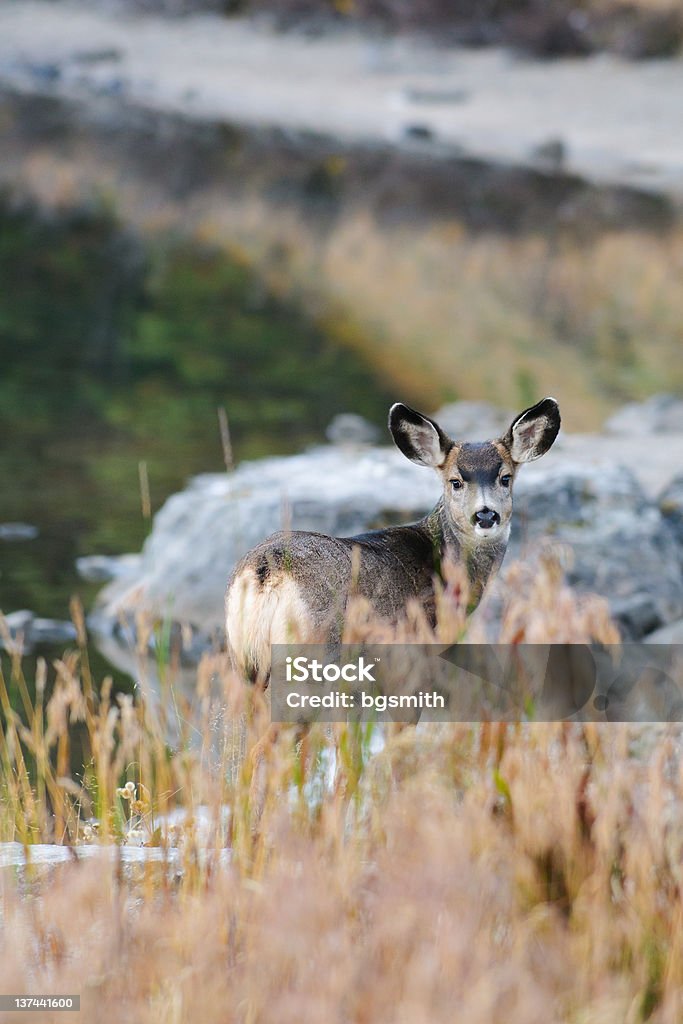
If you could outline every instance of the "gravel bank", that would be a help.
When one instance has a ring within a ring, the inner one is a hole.
[[[314,38],[291,34],[279,34],[248,19],[225,19],[207,15],[172,21],[151,15],[139,17],[90,10],[83,4],[28,1],[20,3],[0,2],[0,84],[17,90],[80,98],[110,95],[129,105],[178,113],[190,118],[329,135],[349,144],[378,143],[394,145],[577,174],[595,182],[633,186],[683,199],[683,136],[680,131],[680,113],[683,108],[683,59],[657,60],[633,64],[607,56],[546,62],[519,59],[502,50],[472,51],[434,47],[404,37],[396,40],[374,39],[351,31]]]

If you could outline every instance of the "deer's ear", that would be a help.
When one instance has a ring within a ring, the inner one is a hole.
[[[391,408],[389,416],[389,428],[396,444],[406,457],[415,463],[437,469],[443,465],[453,444],[451,440],[434,421],[401,403],[396,403]]]
[[[546,398],[519,414],[511,425],[503,441],[508,448],[512,459],[516,463],[525,463],[539,458],[549,450],[558,435],[561,421],[558,402],[553,398]]]

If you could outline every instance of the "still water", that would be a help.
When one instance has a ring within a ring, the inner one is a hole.
[[[68,620],[70,598],[77,593],[87,609],[98,588],[78,578],[74,564],[79,556],[138,551],[151,524],[142,512],[140,466],[148,479],[152,512],[194,473],[224,469],[224,453],[218,423],[218,408],[226,409],[235,459],[295,451],[323,438],[325,426],[336,413],[352,409],[381,424],[390,399],[372,370],[356,355],[340,348],[291,304],[273,296],[247,266],[221,252],[202,250],[169,237],[148,246],[120,227],[107,211],[52,216],[0,200],[0,523],[23,522],[38,528],[35,539],[0,541],[0,608],[5,613],[26,608],[41,616]]]

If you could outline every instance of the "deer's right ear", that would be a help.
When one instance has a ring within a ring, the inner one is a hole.
[[[389,416],[389,428],[396,444],[406,457],[415,463],[437,469],[444,464],[453,443],[435,422],[402,403],[396,403],[391,408]]]

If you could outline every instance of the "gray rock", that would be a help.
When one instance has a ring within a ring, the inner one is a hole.
[[[635,402],[625,405],[607,420],[604,428],[608,433],[633,435],[683,432],[683,399],[672,394],[657,394],[640,403]]]
[[[5,638],[0,632],[0,646],[5,647],[12,645],[18,646],[24,654],[30,654],[36,646],[51,644],[70,643],[77,639],[76,627],[70,622],[36,617],[31,610],[19,610],[5,615],[4,620],[9,636],[10,645],[5,643]]]
[[[351,413],[343,413],[335,416],[325,431],[326,436],[330,443],[337,445],[365,445],[375,443],[379,440],[379,429],[361,416]]]
[[[624,598],[615,598],[610,601],[610,609],[613,617],[619,625],[623,638],[627,640],[636,640],[644,636],[661,625],[662,619],[655,599],[652,594],[636,593]]]
[[[34,618],[31,624],[30,633],[30,638],[33,645],[71,643],[77,641],[77,633],[75,625],[71,622],[44,618]]]
[[[566,459],[588,465],[599,466],[603,464],[626,465],[642,487],[649,500],[657,500],[662,492],[681,471],[683,464],[683,433],[649,434],[565,434],[562,430],[551,452],[539,463],[531,463],[523,473],[526,477],[539,466],[545,469],[551,461]]]
[[[683,615],[683,548],[655,502],[648,500],[635,478],[626,467],[612,464],[585,465],[562,459],[544,467],[540,462],[535,473],[521,474],[517,483],[516,512],[508,558],[523,555],[525,542],[535,543],[545,534],[571,546],[574,559],[567,572],[569,581],[582,590],[596,592],[608,598],[612,612],[626,639],[636,639]]]
[[[92,555],[78,558],[75,564],[79,576],[87,582],[104,583],[127,576],[132,576],[140,567],[140,557],[136,555],[110,556],[102,555]]]
[[[532,148],[531,157],[537,166],[547,171],[559,171],[567,164],[567,146],[564,140],[558,137],[552,137],[539,144]]]
[[[432,508],[441,491],[436,474],[412,466],[396,449],[342,445],[315,449],[298,456],[267,459],[241,465],[234,473],[197,476],[184,491],[171,497],[155,517],[153,529],[141,554],[129,562],[125,573],[111,567],[118,576],[101,592],[96,611],[99,631],[114,634],[123,615],[129,643],[137,610],[194,626],[191,660],[222,630],[225,586],[233,566],[246,551],[274,531],[286,527],[343,536],[386,525],[414,521]],[[548,457],[523,468],[516,483],[516,512],[507,560],[529,557],[544,537],[554,538],[568,548],[567,578],[580,589],[605,595],[626,639],[637,639],[683,616],[683,544],[673,521],[612,452],[596,452],[595,437],[574,438],[577,444],[554,448]],[[456,437],[484,437],[504,431],[513,416],[477,403],[457,403],[436,415]],[[665,494],[678,495],[678,483]]]
[[[670,525],[679,543],[683,546],[683,476],[678,476],[668,485],[659,497],[659,507],[662,514]]]
[[[535,536],[540,528],[550,534],[575,530],[579,540],[583,531],[591,530],[609,518],[610,522],[623,511],[627,518],[634,512],[640,514],[648,507],[649,503],[633,474],[626,468],[608,463],[588,465],[577,460],[565,459],[549,461],[544,464],[542,460],[522,469],[515,483],[515,517],[513,523],[513,540],[523,539],[532,528]]]
[[[663,644],[683,644],[683,618],[678,621],[671,623],[658,629],[644,637],[643,642],[648,644],[652,643]]]
[[[39,534],[38,528],[30,524],[20,522],[0,523],[0,540],[8,542],[22,541],[35,539]]]
[[[23,610],[15,611],[4,616],[4,622],[11,635],[15,636],[20,633],[27,635],[34,618],[34,613],[29,610]]]
[[[73,53],[70,59],[75,63],[88,65],[97,64],[104,62],[118,62],[122,60],[124,55],[121,49],[114,47],[101,47],[99,48],[79,50]]]
[[[46,85],[56,83],[60,78],[62,74],[62,69],[58,63],[52,62],[46,62],[36,63],[26,62],[23,69],[34,79],[40,83]]]
[[[503,410],[487,402],[469,401],[457,401],[441,408],[432,416],[452,438],[462,441],[480,441],[499,436],[506,432],[514,417],[514,412]]]
[[[430,105],[448,105],[465,103],[469,97],[469,93],[461,88],[426,87],[420,86],[410,86],[402,91],[402,98],[409,103]]]
[[[433,128],[429,125],[422,122],[412,122],[407,124],[403,128],[403,134],[406,139],[414,141],[429,142],[433,141],[436,136]]]

